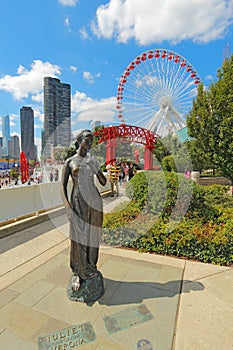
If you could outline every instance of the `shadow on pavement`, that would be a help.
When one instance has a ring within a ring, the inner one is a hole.
[[[183,284],[186,288],[182,288],[182,281],[178,280],[170,281],[166,283],[148,282],[123,282],[104,278],[105,290],[105,294],[98,302],[102,305],[112,306],[113,305],[129,304],[140,303],[145,299],[158,298],[170,298],[176,295],[183,293],[188,293],[191,291],[200,291],[204,290],[204,286],[202,283],[185,280],[184,279]]]

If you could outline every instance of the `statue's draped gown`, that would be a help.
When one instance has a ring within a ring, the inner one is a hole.
[[[94,167],[89,164],[92,157],[75,155],[70,158],[70,174],[72,178],[73,184],[71,195],[71,204],[73,211],[73,216],[70,225],[71,251],[70,252],[70,266],[73,272],[77,274],[81,279],[88,279],[96,275],[100,239],[102,231],[103,215],[103,206],[102,199],[94,181]],[[91,160],[97,163],[95,159]],[[98,170],[98,165],[96,167]]]

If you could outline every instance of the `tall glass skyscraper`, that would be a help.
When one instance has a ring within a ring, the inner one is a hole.
[[[62,83],[57,78],[45,77],[44,80],[44,139],[45,149],[50,150],[52,145],[54,147],[61,146],[65,147],[70,145],[71,137],[71,101],[70,84]],[[46,150],[46,156],[48,153]]]
[[[2,116],[2,147],[3,145],[5,155],[8,156],[9,154],[8,145],[8,141],[12,140],[11,139],[10,134],[10,122],[9,115],[5,116]]]
[[[23,106],[20,110],[20,116],[21,136],[21,151],[25,153],[28,160],[36,160],[35,144],[34,137],[34,112],[31,107],[27,107]]]

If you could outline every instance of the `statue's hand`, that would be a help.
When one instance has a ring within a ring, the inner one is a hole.
[[[67,216],[69,221],[73,221],[74,219],[74,213],[72,209],[71,208],[67,210]]]

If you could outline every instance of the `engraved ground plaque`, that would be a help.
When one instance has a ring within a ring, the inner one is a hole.
[[[146,339],[142,339],[138,341],[137,346],[137,350],[153,350],[153,347],[150,341]]]
[[[80,346],[87,344],[96,340],[96,335],[93,328],[92,323],[88,322],[81,325],[75,325],[71,327],[54,332],[48,335],[42,337],[38,337],[38,350],[66,350],[75,349]]]
[[[104,317],[104,320],[106,328],[109,334],[113,334],[116,332],[124,330],[138,324],[140,324],[153,319],[153,316],[144,304],[141,304],[141,305],[125,309],[117,313]]]

